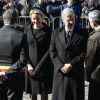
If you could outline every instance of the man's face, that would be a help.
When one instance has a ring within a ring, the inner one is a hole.
[[[64,23],[66,28],[69,29],[73,28],[75,23],[74,18],[73,20],[72,16],[63,16],[63,19],[62,19]]]
[[[89,23],[91,27],[92,28],[93,28],[93,24],[90,20]]]
[[[90,17],[89,19],[89,23],[92,29],[94,29],[95,25],[94,27],[94,23],[91,19]]]

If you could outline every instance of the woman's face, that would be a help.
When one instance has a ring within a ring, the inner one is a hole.
[[[31,17],[31,21],[33,25],[34,26],[38,28],[40,27],[43,21],[43,18],[41,14],[35,13],[36,14],[32,14]]]

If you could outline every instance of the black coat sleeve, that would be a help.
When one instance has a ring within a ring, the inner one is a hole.
[[[26,37],[27,39],[26,34],[23,34],[23,36],[21,40],[19,46],[20,50],[19,54],[20,52],[18,60],[12,65],[12,67],[5,73],[9,73],[7,74],[14,72],[15,71],[19,71],[24,67],[26,66],[28,57],[28,46],[27,41]]]
[[[53,32],[51,38],[50,46],[49,50],[51,59],[56,70],[56,71],[60,71],[59,70],[63,64],[63,63],[60,59],[57,53],[55,41],[55,33],[59,32],[57,30]]]

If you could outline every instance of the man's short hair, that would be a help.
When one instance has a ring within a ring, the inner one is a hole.
[[[66,8],[62,11],[61,16],[63,20],[63,16],[71,16],[75,21],[75,14],[72,8]]]
[[[94,10],[90,12],[88,16],[89,17],[89,21],[93,21],[100,25],[100,11],[98,10]]]
[[[12,8],[10,8],[6,10],[3,14],[3,19],[5,25],[5,23],[8,24],[13,24],[17,22],[18,15],[16,10]]]

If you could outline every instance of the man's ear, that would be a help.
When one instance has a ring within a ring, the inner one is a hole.
[[[96,27],[98,26],[96,22],[93,21],[93,26]]]

